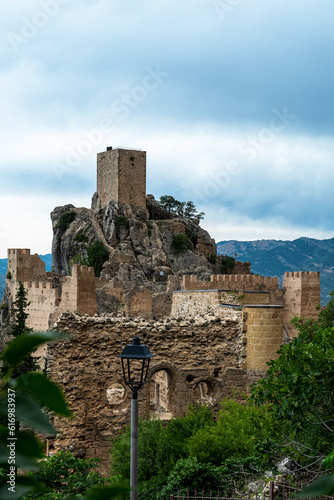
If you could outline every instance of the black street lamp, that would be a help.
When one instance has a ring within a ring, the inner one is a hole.
[[[131,449],[130,472],[130,500],[137,500],[138,474],[138,399],[137,395],[138,391],[146,381],[150,360],[154,355],[151,353],[146,345],[140,343],[140,339],[137,336],[133,338],[132,344],[127,345],[119,356],[122,362],[123,375],[125,384],[132,389],[131,410]]]

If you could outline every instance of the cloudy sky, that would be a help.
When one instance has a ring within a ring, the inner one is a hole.
[[[227,239],[293,239],[301,236],[333,238],[334,189],[333,182],[334,150],[334,70],[333,57],[334,35],[334,0],[131,0],[2,0],[1,10],[0,81],[1,108],[0,203],[0,258],[5,257],[7,247],[31,248],[32,252],[50,253],[52,234],[49,214],[55,206],[67,204],[89,207],[96,187],[96,154],[110,145],[147,150],[147,192],[155,195],[170,194],[181,200],[193,200],[199,210],[207,213],[202,225],[219,241]]]

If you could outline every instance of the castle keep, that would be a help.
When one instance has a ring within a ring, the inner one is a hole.
[[[184,415],[188,403],[203,402],[216,409],[222,397],[247,391],[249,384],[266,374],[267,362],[276,357],[280,346],[297,334],[290,322],[294,316],[317,318],[316,306],[320,303],[320,277],[318,272],[287,272],[281,289],[276,278],[251,275],[251,264],[239,262],[222,275],[222,259],[217,255],[215,241],[193,219],[166,213],[151,196],[146,196],[146,153],[140,150],[110,149],[97,155],[97,193],[93,196],[92,208],[58,207],[52,213],[54,236],[52,250],[54,272],[46,272],[44,263],[27,249],[9,249],[6,288],[2,302],[7,303],[10,312],[20,280],[28,292],[28,327],[38,330],[55,328],[72,333],[71,339],[48,346],[47,354],[49,375],[63,387],[75,416],[72,421],[56,418],[55,423],[60,432],[50,446],[71,450],[76,456],[101,457],[107,461],[111,438],[129,422],[131,393],[124,384],[117,354],[137,334],[156,356],[149,371],[147,383],[139,395],[141,402],[139,407],[143,417],[150,413],[163,419]],[[94,269],[83,264],[92,246],[97,240],[109,252],[100,276],[95,277]],[[174,241],[181,234],[188,247],[180,252],[175,250]],[[59,224],[66,216],[68,224]]]
[[[106,152],[99,153],[97,156],[97,193],[101,200],[102,206],[105,207],[111,201],[128,204],[140,207],[146,208],[146,152],[139,150],[116,149],[108,148]]]

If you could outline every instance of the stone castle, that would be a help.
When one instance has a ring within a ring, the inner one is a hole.
[[[53,272],[46,272],[44,263],[27,249],[8,249],[8,267],[6,288],[2,302],[8,304],[10,313],[19,281],[23,283],[28,293],[28,326],[36,330],[55,328],[76,334],[70,340],[50,345],[47,354],[49,375],[63,386],[76,418],[71,422],[55,419],[61,434],[53,440],[53,447],[70,449],[78,456],[98,456],[108,460],[109,439],[129,422],[130,392],[124,384],[117,356],[134,335],[138,335],[156,356],[149,373],[148,381],[140,393],[140,410],[143,416],[157,414],[161,419],[184,414],[189,403],[205,402],[215,408],[223,396],[243,393],[251,383],[264,375],[268,362],[276,357],[280,345],[296,335],[290,321],[295,316],[317,318],[316,306],[320,303],[320,278],[318,272],[301,272],[285,273],[282,289],[278,287],[277,278],[251,275],[249,263],[239,263],[227,274],[222,274],[214,240],[193,221],[165,213],[151,195],[146,196],[146,153],[142,151],[108,148],[106,152],[98,154],[97,173],[97,192],[94,196],[91,209],[77,209],[73,206],[57,207],[52,214],[54,234],[53,249]],[[94,268],[69,262],[75,255],[84,255],[88,244],[96,240],[101,241],[110,254],[99,277],[95,277]],[[175,234],[186,234],[191,238],[192,248],[180,255],[173,251],[172,242]],[[59,228],[60,216],[70,211],[76,214],[65,230]]]

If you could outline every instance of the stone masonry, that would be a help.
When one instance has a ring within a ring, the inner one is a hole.
[[[105,152],[97,154],[97,192],[101,200],[102,207],[107,206],[110,201],[141,207],[146,209],[146,152],[140,150],[120,149],[109,149]]]
[[[282,288],[284,296],[284,311],[283,309],[284,324],[289,337],[293,337],[297,335],[297,331],[293,327],[290,320],[295,316],[316,319],[318,314],[317,310],[315,308],[316,305],[320,305],[320,281],[319,272],[285,272]]]
[[[96,317],[80,316],[65,312],[55,326],[60,330],[71,332],[71,340],[54,343],[49,347],[48,358],[49,375],[64,388],[67,398],[75,416],[73,420],[55,418],[55,426],[62,433],[55,439],[54,448],[72,449],[78,456],[101,457],[106,461],[104,470],[108,472],[110,440],[130,422],[130,409],[131,391],[124,385],[120,361],[117,356],[136,334],[147,345],[155,356],[151,362],[147,383],[139,393],[139,410],[142,417],[155,414],[160,418],[168,418],[185,415],[188,403],[205,402],[218,410],[218,402],[225,396],[240,395],[247,387],[247,372],[240,368],[243,332],[239,312],[233,320],[207,319],[203,322],[173,320],[147,321],[142,318],[117,318],[107,315]]]
[[[54,273],[45,272],[45,264],[37,254],[31,255],[29,249],[8,249],[8,265],[6,286],[9,290],[12,301],[15,297],[20,280],[27,292],[29,305],[27,309],[28,316],[27,321],[27,326],[37,331],[46,331],[60,314],[68,310],[94,315],[97,311],[94,269],[86,266],[72,265],[72,276],[65,276]]]

